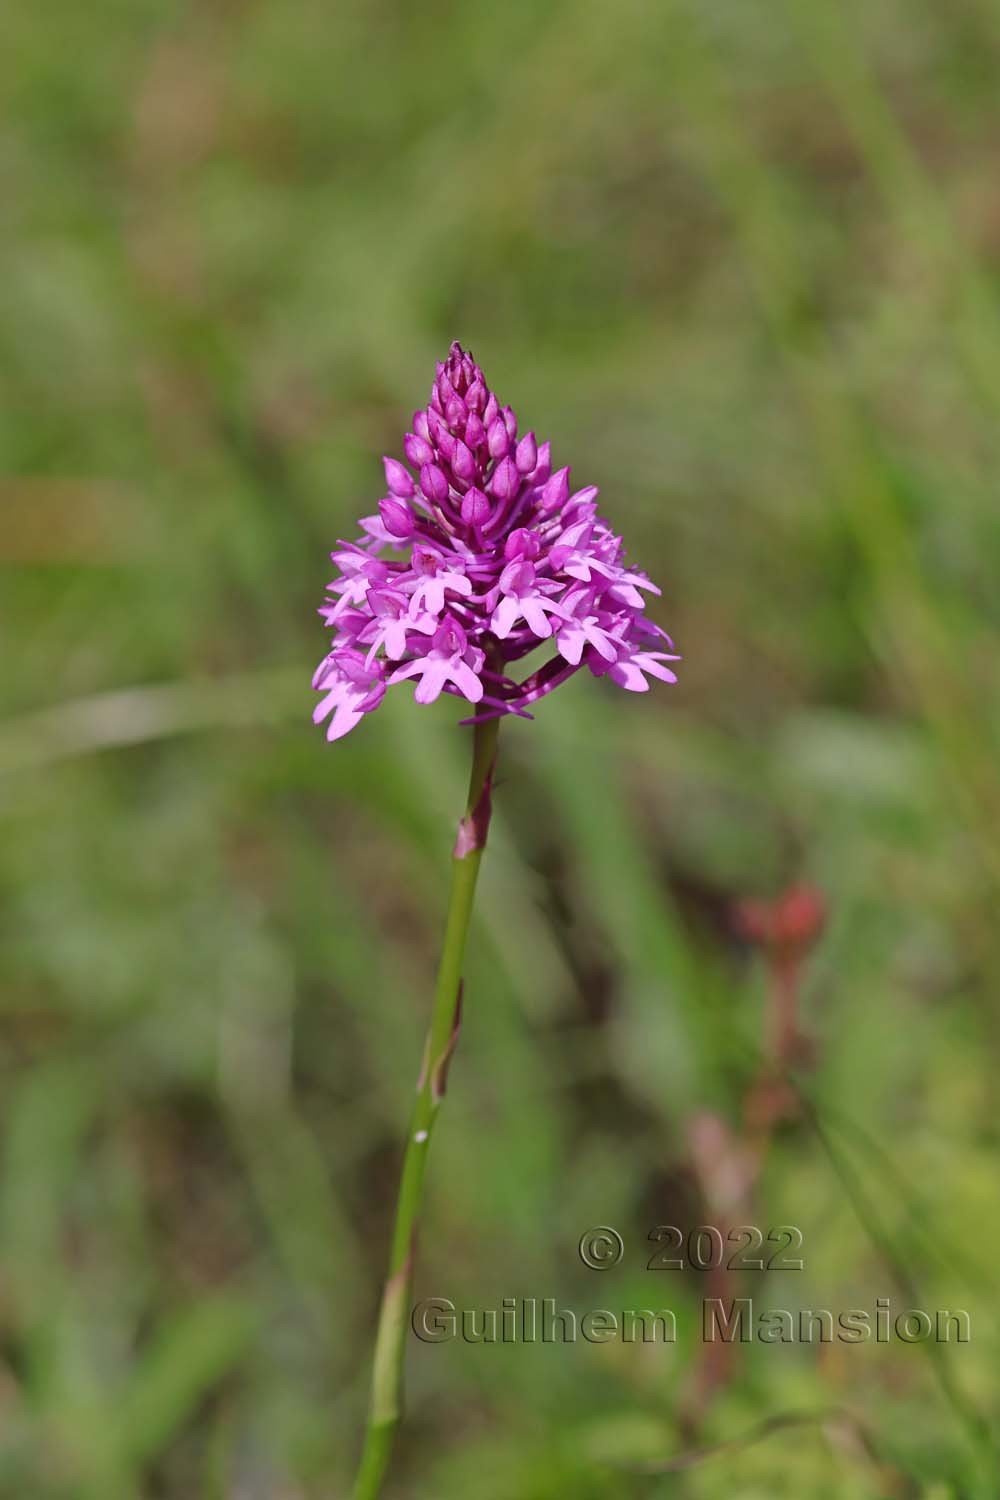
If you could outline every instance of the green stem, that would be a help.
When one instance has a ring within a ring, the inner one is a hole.
[[[490,798],[499,722],[497,718],[475,726],[472,768],[467,803],[453,854],[448,912],[424,1057],[404,1157],[389,1264],[376,1337],[370,1406],[363,1450],[352,1500],[374,1500],[379,1495],[402,1410],[402,1382],[406,1327],[412,1284],[415,1241],[430,1139],[445,1090],[448,1066],[458,1036],[463,962],[478,873],[490,822]]]

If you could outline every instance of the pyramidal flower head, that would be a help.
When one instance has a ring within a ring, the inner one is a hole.
[[[597,513],[596,487],[571,490],[569,467],[552,470],[549,444],[520,431],[512,408],[500,404],[471,355],[455,343],[437,372],[428,407],[417,412],[401,446],[405,460],[384,457],[386,492],[373,514],[360,520],[363,536],[331,553],[337,570],[320,613],[333,632],[332,648],[317,670],[313,685],[322,696],[314,712],[315,723],[327,722],[327,739],[339,739],[380,704],[388,687],[411,680],[418,703],[431,703],[443,692],[462,698],[477,708],[469,723],[512,713],[531,718],[527,708],[584,667],[632,692],[648,690],[650,677],[672,684],[676,679],[667,663],[678,660],[668,635],[645,617],[646,596],[660,592],[644,573],[626,564],[621,539]],[[525,659],[539,648],[549,649],[545,663],[525,673]]]

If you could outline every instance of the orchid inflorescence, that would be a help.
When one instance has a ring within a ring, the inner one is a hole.
[[[328,719],[327,739],[343,737],[381,703],[387,687],[415,677],[415,701],[430,704],[444,691],[462,697],[479,709],[469,723],[510,714],[532,717],[526,709],[584,666],[631,691],[648,690],[647,676],[674,683],[672,643],[664,630],[646,618],[644,593],[660,594],[644,573],[625,565],[622,541],[597,514],[595,486],[571,492],[568,466],[552,472],[548,443],[537,444],[531,431],[518,439],[517,416],[491,393],[473,357],[454,342],[445,362],[438,364],[430,404],[416,413],[403,445],[406,462],[384,458],[388,494],[360,524],[365,535],[354,543],[341,542],[331,555],[339,570],[319,614],[335,632],[332,649],[317,669],[313,685],[323,695],[314,712],[315,723]],[[550,639],[556,653],[519,682],[508,670]]]

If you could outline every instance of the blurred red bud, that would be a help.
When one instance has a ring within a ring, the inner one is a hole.
[[[739,903],[734,913],[736,929],[746,940],[783,955],[801,955],[810,949],[818,939],[825,925],[827,910],[825,898],[818,888],[805,882],[791,886],[772,902],[752,900]]]

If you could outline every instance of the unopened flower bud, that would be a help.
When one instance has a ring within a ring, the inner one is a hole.
[[[424,437],[414,433],[408,433],[404,440],[404,451],[408,462],[418,469],[433,461],[433,450]]]
[[[788,889],[774,901],[747,900],[736,909],[737,925],[744,937],[780,953],[801,955],[814,944],[822,932],[826,917],[826,904],[822,893],[817,887],[807,884],[799,884]]]
[[[510,440],[506,426],[502,419],[498,417],[488,426],[487,437],[488,450],[492,458],[497,459],[505,457],[510,447]]]
[[[512,459],[506,457],[498,465],[490,482],[490,488],[494,496],[500,500],[508,500],[515,495],[520,485],[520,477]]]
[[[392,535],[402,539],[412,535],[415,527],[415,518],[413,512],[400,500],[390,496],[379,501],[378,509],[385,528]]]
[[[435,383],[435,392],[438,397],[437,406],[440,411],[446,411],[448,401],[456,397],[456,393],[446,369],[442,369]]]
[[[598,493],[598,486],[587,486],[572,494],[568,503],[574,514],[581,512],[586,516],[588,512],[593,513],[593,503]]]
[[[383,460],[386,482],[391,493],[400,498],[409,498],[415,493],[415,487],[411,476],[404,466],[396,460],[387,456]]]
[[[530,561],[538,557],[540,550],[540,543],[536,534],[529,529],[521,528],[515,528],[509,535],[504,546],[504,557],[509,560],[521,559]]]
[[[461,439],[455,439],[454,450],[450,460],[453,473],[459,480],[468,481],[472,479],[476,472],[476,464],[472,452]]]
[[[543,514],[548,515],[560,510],[565,504],[569,495],[569,467],[564,467],[553,474],[544,485],[539,500],[539,509]]]
[[[447,500],[449,492],[448,480],[440,467],[434,464],[429,464],[422,467],[420,474],[420,488],[425,497],[434,504],[441,505]]]
[[[461,518],[466,525],[474,527],[481,527],[489,520],[493,508],[488,498],[484,492],[476,487],[471,487],[463,498],[461,506]]]
[[[515,451],[515,462],[517,469],[523,476],[532,472],[535,466],[537,458],[537,444],[533,433],[529,432],[518,442]]]

